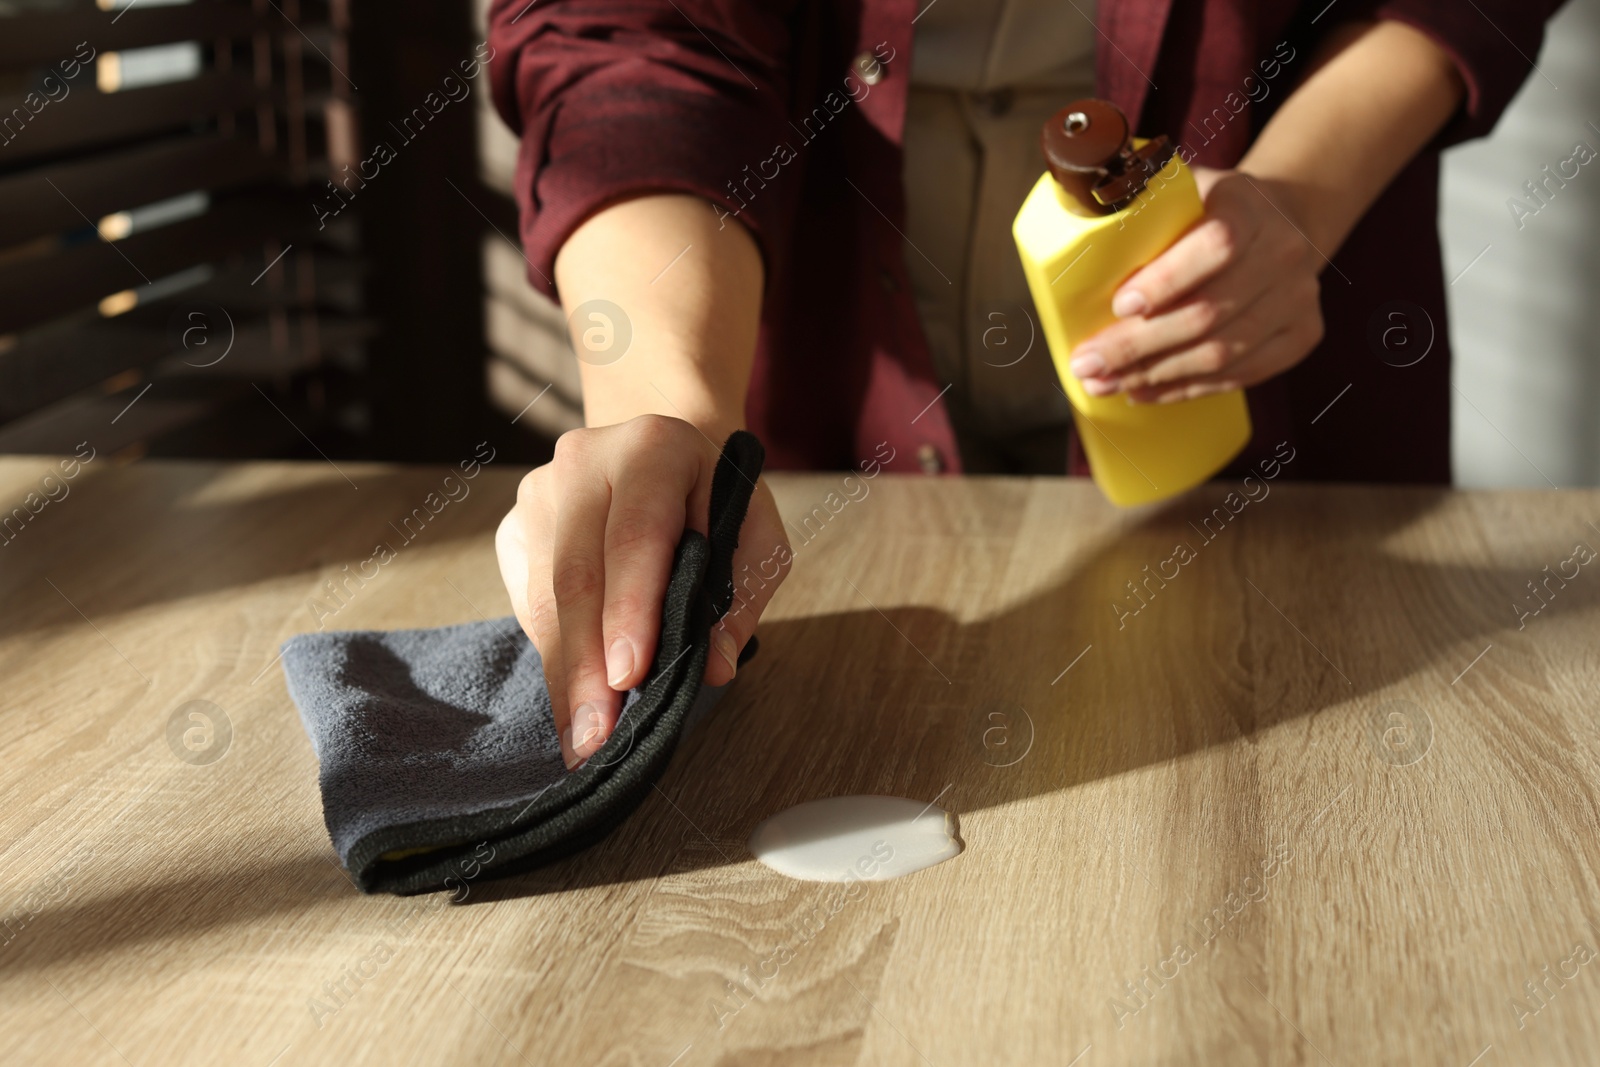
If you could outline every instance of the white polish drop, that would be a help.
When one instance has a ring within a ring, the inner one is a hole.
[[[875,795],[860,795],[827,798],[803,803],[770,817],[755,828],[747,845],[756,859],[779,873],[801,880],[826,882],[881,881],[899,877],[953,858],[964,849],[955,817],[936,806],[905,798]]]

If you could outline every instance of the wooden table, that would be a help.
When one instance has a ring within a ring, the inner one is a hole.
[[[1600,547],[1600,493],[1455,492],[1268,484],[1271,493],[1230,513],[1220,484],[1158,509],[1117,513],[1083,482],[892,478],[843,484],[840,474],[773,478],[786,517],[812,516],[795,571],[762,624],[762,649],[638,814],[596,850],[530,876],[471,885],[467,901],[358,895],[335,862],[322,822],[315,762],[273,657],[284,637],[315,627],[323,582],[371,553],[448,471],[368,465],[145,463],[120,468],[102,456],[0,547],[1,742],[0,1055],[7,1063],[156,1064],[937,1064],[1301,1063],[1481,1065],[1596,1062],[1600,1048],[1600,856],[1595,565],[1568,563],[1578,542]],[[872,791],[934,801],[958,814],[967,851],[952,862],[882,885],[807,925],[826,889],[786,880],[749,859],[743,843],[758,820],[805,799]],[[335,628],[431,626],[505,613],[491,535],[520,473],[492,464],[326,624]],[[23,503],[53,463],[21,457],[0,461],[0,501]],[[1536,603],[1526,584],[1563,569],[1576,575]]]

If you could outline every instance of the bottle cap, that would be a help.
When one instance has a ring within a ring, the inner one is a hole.
[[[1166,165],[1175,151],[1165,136],[1156,137],[1137,149],[1131,147],[1129,123],[1122,111],[1109,101],[1087,98],[1069,103],[1044,124],[1040,138],[1041,149],[1053,178],[1086,214],[1103,215],[1119,209],[1145,188],[1148,181]]]

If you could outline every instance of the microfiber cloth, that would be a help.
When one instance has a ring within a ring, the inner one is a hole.
[[[574,772],[564,767],[539,654],[513,617],[429,629],[300,634],[284,642],[282,659],[288,687],[318,758],[325,820],[336,852],[361,891],[407,894],[457,887],[471,880],[529,870],[582,850],[607,835],[639,805],[665,770],[680,737],[721,693],[700,683],[710,649],[710,631],[733,601],[732,558],[765,450],[753,435],[738,430],[725,443],[713,477],[707,536],[687,529],[676,548],[654,663],[644,683],[626,694],[618,726],[605,744]],[[741,656],[741,664],[755,651],[753,637]]]

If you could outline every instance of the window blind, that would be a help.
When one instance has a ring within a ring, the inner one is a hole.
[[[327,177],[357,157],[348,56],[348,12],[344,0],[135,0],[0,0],[0,452],[69,452],[86,439],[101,453],[129,457],[181,449],[219,455],[258,454],[344,416],[342,391],[373,329],[362,308],[359,235],[350,219],[320,226],[312,204],[328,194]]]

